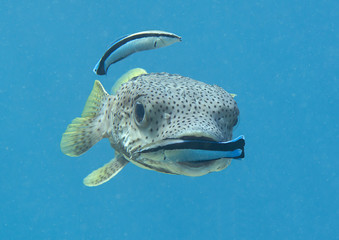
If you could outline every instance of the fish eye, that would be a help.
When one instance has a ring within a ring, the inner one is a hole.
[[[135,121],[139,126],[144,124],[145,120],[145,110],[143,104],[138,101],[135,104],[134,115]]]

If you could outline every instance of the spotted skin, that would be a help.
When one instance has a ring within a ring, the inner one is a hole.
[[[168,138],[193,137],[204,137],[212,139],[216,141],[226,141],[232,139],[232,131],[237,122],[239,111],[236,103],[232,96],[221,88],[215,85],[211,85],[185,77],[179,75],[164,73],[150,73],[152,74],[142,75],[135,78],[122,85],[116,96],[114,101],[117,111],[112,112],[112,132],[109,138],[113,147],[123,154],[132,162],[139,166],[149,169],[167,173],[189,175],[189,176],[202,175],[212,171],[217,171],[227,166],[223,163],[229,161],[224,159],[222,163],[211,168],[207,167],[205,173],[200,165],[196,164],[199,169],[195,174],[194,164],[188,165],[177,163],[154,162],[135,153],[143,147],[156,143]],[[135,119],[135,111],[136,103],[143,105],[145,114],[143,124],[138,124]],[[204,166],[212,165],[216,162],[211,161]]]
[[[232,139],[233,127],[237,124],[239,112],[237,105],[232,95],[216,85],[211,85],[178,75],[165,73],[153,73],[147,74],[143,69],[134,69],[125,74],[126,78],[120,79],[114,88],[113,95],[108,94],[99,81],[95,81],[93,89],[87,101],[81,117],[74,119],[63,135],[60,146],[62,151],[67,155],[72,157],[81,155],[103,138],[108,138],[111,145],[115,150],[115,158],[104,166],[94,171],[84,179],[84,184],[88,186],[97,186],[109,180],[114,176],[129,162],[143,168],[164,173],[191,176],[200,176],[212,172],[219,171],[227,167],[231,162],[231,158],[203,161],[171,161],[167,160],[165,153],[161,150],[151,154],[142,153],[141,150],[160,145],[172,139],[203,139],[211,141],[227,141]]]

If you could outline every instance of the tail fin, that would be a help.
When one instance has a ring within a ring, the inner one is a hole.
[[[100,82],[96,79],[94,86],[90,95],[86,103],[83,111],[81,117],[74,119],[71,124],[69,124],[65,132],[62,137],[60,145],[62,152],[67,155],[73,157],[81,155],[89,149],[106,135],[109,129],[109,122],[110,112],[112,105],[113,98],[107,93]]]

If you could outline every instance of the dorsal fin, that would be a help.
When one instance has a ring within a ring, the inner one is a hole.
[[[91,94],[88,98],[83,111],[80,117],[73,120],[71,124],[69,124],[65,132],[62,137],[60,145],[62,152],[67,155],[72,157],[81,155],[89,149],[95,144],[103,138],[107,134],[109,127],[109,119],[113,101],[113,97],[108,94],[105,90],[100,82],[96,80],[93,87]]]
[[[111,94],[115,95],[117,91],[118,91],[122,84],[137,76],[144,74],[148,74],[147,73],[144,69],[140,68],[135,68],[133,69],[132,69],[127,72],[120,77],[113,86],[111,90]]]

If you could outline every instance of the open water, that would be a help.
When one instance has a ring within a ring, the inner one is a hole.
[[[192,0],[154,1],[117,0],[113,1],[12,1],[2,0],[0,8],[0,118],[1,124],[0,147],[0,239],[339,239],[339,62],[338,1],[299,0],[273,1],[269,0],[243,1]],[[166,72],[179,74],[212,84],[216,84],[237,95],[236,99],[240,110],[240,121],[233,136],[244,134],[246,138],[246,158],[240,161],[234,160],[228,169],[196,178],[168,175],[142,169],[129,164],[112,180],[96,188],[85,187],[81,181],[87,174],[110,160],[114,153],[107,140],[102,141],[81,157],[71,158],[62,154],[59,147],[61,136],[72,119],[80,115],[95,79],[99,79],[108,90],[120,75],[133,67],[143,67],[149,72]],[[126,34],[153,29],[168,31],[182,36],[183,41],[166,48],[138,53],[110,67],[108,76],[98,77],[91,71],[97,61],[113,41]]]

